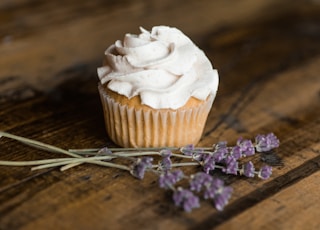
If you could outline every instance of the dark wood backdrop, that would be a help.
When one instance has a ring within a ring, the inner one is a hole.
[[[320,225],[318,216],[320,205],[319,187],[320,183],[320,21],[320,2],[316,0],[293,1],[289,0],[278,1],[232,0],[175,1],[167,0],[132,1],[124,0],[59,1],[13,0],[0,2],[0,130],[31,138],[64,148],[80,148],[114,146],[105,133],[102,112],[98,95],[96,69],[101,63],[105,48],[128,32],[137,34],[139,25],[149,29],[155,25],[165,25],[176,26],[184,32],[204,50],[220,73],[220,84],[218,94],[208,119],[204,134],[199,146],[208,146],[220,140],[228,140],[231,144],[240,136],[252,138],[259,133],[273,132],[280,138],[281,144],[277,152],[284,164],[274,167],[272,178],[265,181],[228,176],[224,179],[235,189],[230,203],[223,212],[216,211],[209,202],[202,202],[202,207],[190,213],[185,213],[174,207],[169,194],[158,188],[156,178],[150,175],[142,181],[136,180],[123,171],[86,164],[62,172],[57,168],[30,172],[30,167],[0,167],[0,229],[219,229],[317,229]],[[32,149],[1,137],[0,142],[0,160],[29,160],[51,158],[52,154]],[[258,155],[252,158],[256,164],[261,163]]]

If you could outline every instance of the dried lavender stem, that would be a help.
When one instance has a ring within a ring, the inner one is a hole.
[[[79,163],[90,163],[108,167],[116,168],[125,170],[129,171],[131,169],[128,167],[123,165],[107,162],[103,162],[99,160],[101,160],[106,159],[105,155],[104,157],[97,157],[85,158],[71,159],[63,161],[53,163],[45,164],[38,166],[32,168],[31,170],[35,170],[53,167],[64,165],[74,164]]]
[[[188,166],[196,166],[201,165],[197,162],[185,162],[183,163],[173,163],[172,162],[171,167],[175,167]]]
[[[201,165],[197,162],[185,162],[183,163],[173,163],[172,162],[171,167],[176,167],[191,166],[196,166]],[[153,167],[151,168],[157,168],[160,166],[155,164],[151,166]]]
[[[87,152],[85,149],[84,151],[78,150],[69,149],[69,151],[80,155],[92,155],[96,156],[99,155],[104,156],[108,156],[112,157],[113,156],[132,157],[139,156],[152,155],[156,155],[160,156],[162,155],[158,152],[141,152],[141,150],[138,150],[134,152],[130,152],[130,153],[124,151],[118,152],[114,152],[111,154],[98,153],[97,151],[93,152]],[[172,156],[182,158],[192,159],[192,156],[182,155],[184,154],[178,154],[172,153]],[[111,151],[113,149],[107,149]],[[133,151],[133,150],[134,149],[130,150]],[[118,150],[120,150],[119,148]]]
[[[99,157],[83,158],[76,158],[78,159],[70,158],[63,158],[47,159],[43,160],[25,161],[0,161],[0,165],[7,166],[22,166],[39,165],[43,165],[47,164],[63,162],[76,161],[83,162],[97,160],[103,160],[110,159],[110,157],[106,156],[97,156]]]
[[[150,151],[143,152],[139,151],[133,152],[127,153],[129,152],[120,151],[122,152],[116,152],[109,155],[109,156],[113,156],[126,157],[145,156],[156,155],[161,156],[160,152]],[[193,157],[180,154],[176,154],[172,153],[171,156],[179,157],[182,158],[186,158],[190,159]]]
[[[153,148],[108,148],[108,150],[113,151],[120,151],[122,152],[127,151],[125,152],[132,151],[158,151],[166,149],[169,150],[174,151],[178,151],[182,148],[174,147],[157,147]],[[100,150],[100,148],[89,148],[87,149],[68,149],[68,151],[79,154],[91,154]],[[198,147],[193,150],[201,150],[199,149],[206,150],[212,150],[212,147]]]
[[[89,154],[90,155],[98,156],[97,155],[108,156],[110,156],[110,159],[120,157],[131,159],[132,157],[139,156],[145,156],[156,155],[160,156],[162,155],[158,152],[141,152],[139,151],[130,153],[121,151],[122,152],[111,153],[113,154],[107,154],[93,153]],[[83,163],[81,162],[77,163],[74,163],[66,165],[59,170],[64,171],[71,168],[79,165]],[[192,159],[192,156],[188,156],[180,154],[172,154],[172,156],[183,158]],[[80,154],[84,154],[88,155],[87,151],[86,153],[76,152],[74,152]],[[73,150],[68,150],[71,151],[75,151]],[[109,148],[108,150],[110,150]]]
[[[157,147],[155,148],[108,148],[108,150],[116,152],[117,151],[126,152],[133,151],[137,152],[138,151],[158,151],[163,149],[167,149],[169,150],[176,151],[180,149],[176,147],[163,147],[161,148]],[[87,149],[69,149],[70,153],[71,152],[82,154],[86,154],[92,152],[97,152],[101,149],[99,148],[91,148]]]
[[[60,158],[58,159],[50,159],[44,160],[26,161],[0,161],[0,165],[7,166],[23,166],[38,165],[54,163],[59,162],[63,162],[67,160],[73,160],[74,158]]]
[[[103,154],[103,153],[101,154],[96,152],[95,154],[89,154],[95,156],[96,156],[100,155],[98,156],[108,156],[110,160],[114,158],[121,157],[133,160],[135,160],[131,158],[131,157],[135,155],[126,154],[125,153],[121,154],[122,153],[116,154]],[[78,163],[73,163],[63,166],[60,170],[60,171],[64,171],[73,167],[83,164],[85,162],[76,162]],[[134,154],[136,155],[135,156],[140,156],[145,154]],[[87,153],[86,155],[88,155]],[[146,153],[145,155],[147,155]],[[129,156],[126,156],[127,155]]]
[[[80,163],[72,163],[64,166],[60,168],[60,171],[64,171],[69,169],[73,167],[75,167],[82,164],[82,162],[78,162]]]
[[[76,158],[80,158],[82,157],[74,153],[72,153],[66,150],[62,149],[58,147],[47,144],[37,141],[19,136],[0,131],[0,136],[3,136],[23,143],[40,149],[43,150],[59,153],[60,153],[71,156]]]
[[[78,154],[70,152],[66,150],[62,149],[58,147],[47,144],[37,141],[19,136],[8,133],[1,131],[0,132],[0,136],[2,136],[18,141],[31,146],[39,149],[44,150],[51,152],[60,153],[77,158],[81,158],[83,157],[78,155]],[[13,165],[17,166],[17,162],[12,162],[12,164],[9,164],[9,162],[2,162],[7,164],[5,165]],[[81,161],[80,163],[74,164],[73,163],[72,167],[78,165],[82,163]],[[26,164],[24,165],[35,165],[30,162]],[[98,162],[96,162],[96,163],[102,165]],[[71,165],[69,165],[69,168],[71,168]],[[20,164],[23,165],[23,163]],[[103,163],[105,162],[100,162]]]

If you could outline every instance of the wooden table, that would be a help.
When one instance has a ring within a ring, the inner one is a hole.
[[[320,203],[319,187],[320,180],[320,2],[315,0],[303,1],[278,0],[260,1],[252,0],[234,1],[216,0],[190,1],[153,0],[145,1],[104,1],[100,0],[82,1],[69,0],[57,1],[13,0],[0,2],[0,130],[40,141],[66,149],[114,146],[106,134],[97,88],[96,68],[100,66],[105,48],[128,32],[137,34],[139,25],[149,29],[155,25],[177,26],[202,48],[219,71],[220,77],[219,90],[199,146],[208,146],[222,140],[235,143],[238,137],[253,138],[256,134],[274,132],[282,142],[277,152],[283,163],[274,167],[272,177],[267,180],[229,175],[223,177],[226,183],[233,187],[234,192],[230,202],[222,212],[217,211],[209,202],[201,201],[201,207],[190,213],[185,213],[173,205],[170,193],[158,188],[156,177],[148,174],[144,180],[133,179],[126,171],[85,164],[61,172],[58,168],[31,171],[29,167],[16,167],[0,166],[0,229],[261,229],[320,229],[319,213]],[[16,161],[42,159],[62,156],[34,149],[2,137],[0,141],[0,159]],[[259,154],[251,158],[257,165],[262,164]]]

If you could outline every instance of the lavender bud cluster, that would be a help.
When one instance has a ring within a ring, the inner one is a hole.
[[[170,158],[172,154],[172,152],[170,150],[166,149],[160,151],[160,156],[161,154],[162,158],[161,162],[159,162],[159,169],[165,171],[170,170],[171,168],[171,166],[172,162]]]
[[[212,199],[213,202],[217,210],[222,211],[225,206],[228,202],[231,196],[232,190],[232,188],[228,186],[225,186],[223,181],[222,180],[218,178],[214,178],[208,174],[207,174],[203,172],[199,172],[191,177],[190,186],[190,190],[193,191],[199,192],[203,191],[203,195],[202,193],[204,199]]]
[[[199,172],[189,177],[184,176],[182,170],[176,170],[172,172],[166,172],[160,175],[159,180],[159,187],[167,189],[173,189],[173,195],[172,197],[175,205],[179,207],[183,208],[184,211],[188,212],[192,211],[192,209],[200,207],[200,198],[210,199],[217,210],[221,211],[228,203],[232,193],[232,188],[228,186],[225,186],[223,181],[218,178],[214,178],[208,174],[203,172]],[[180,186],[177,188],[174,187],[177,182],[184,178],[184,177],[189,179],[189,188],[183,188]]]
[[[176,170],[171,172],[169,171],[165,171],[164,173],[160,174],[159,179],[159,187],[162,188],[169,189],[173,189],[175,184],[181,180],[184,176],[183,172],[180,170]]]
[[[235,175],[239,174],[248,177],[253,177],[256,175],[262,179],[267,179],[271,176],[272,172],[272,168],[266,165],[262,166],[260,170],[256,171],[254,166],[252,162],[248,162],[240,166],[239,160],[245,157],[253,156],[257,152],[266,152],[278,147],[279,145],[279,141],[277,137],[272,133],[265,135],[258,135],[255,139],[255,144],[250,140],[239,138],[235,146],[231,147],[227,146],[227,142],[219,142],[214,146],[213,151],[204,151],[200,149],[194,149],[194,147],[188,146],[182,148],[182,153],[189,156],[192,156],[194,160],[198,161],[200,165],[202,165],[204,172],[208,174],[211,171],[217,168],[221,168],[222,172]]]
[[[279,139],[272,133],[270,133],[266,135],[257,135],[255,139],[256,145],[256,151],[259,152],[267,152],[275,148],[279,147]]]
[[[198,196],[194,195],[191,191],[187,189],[183,189],[182,187],[178,187],[178,189],[174,191],[173,196],[174,204],[179,207],[181,207],[187,212],[191,212],[193,208],[199,208],[200,206],[200,200]]]
[[[141,157],[143,158],[138,158],[131,166],[130,174],[139,179],[143,179],[144,177],[144,175],[147,169],[151,169],[152,168],[152,164],[153,158],[151,157]]]
[[[152,165],[153,157],[145,157],[137,158],[130,167],[130,172],[135,178],[143,179],[145,172],[149,170],[159,175],[158,181],[159,187],[168,190],[172,190],[172,198],[175,205],[190,213],[192,209],[200,207],[200,202],[201,198],[205,200],[210,200],[217,210],[222,211],[229,201],[233,190],[230,186],[226,186],[223,180],[214,177],[209,174],[211,170],[219,169],[226,174],[239,175],[251,178],[256,176],[262,179],[268,179],[272,173],[272,167],[267,165],[262,166],[258,171],[251,160],[244,163],[239,162],[244,158],[252,156],[257,152],[264,152],[269,151],[279,146],[279,141],[273,133],[265,135],[258,135],[255,139],[255,144],[250,140],[239,138],[234,146],[227,146],[227,142],[223,141],[219,142],[210,149],[197,148],[193,145],[188,145],[181,148],[180,151],[185,157],[202,166],[202,171],[189,176],[185,175],[181,169],[172,170],[173,166],[184,166],[183,163],[173,164],[171,158],[177,157],[177,154],[173,154],[170,149],[161,149],[158,154],[161,158],[157,166]],[[184,179],[188,180],[188,187],[182,186],[186,184],[180,181]],[[110,155],[109,149],[103,149],[102,152]],[[157,167],[159,170],[153,170],[153,167]]]

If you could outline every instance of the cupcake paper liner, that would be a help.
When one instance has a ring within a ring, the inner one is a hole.
[[[179,109],[175,110],[159,109],[159,110],[150,108],[150,110],[141,109],[137,109],[123,105],[117,102],[107,94],[101,85],[98,86],[103,108],[106,129],[109,136],[113,142],[123,147],[180,147],[189,144],[197,144],[201,137],[208,114],[211,108],[214,96],[210,95],[206,101],[198,106],[186,109]]]

